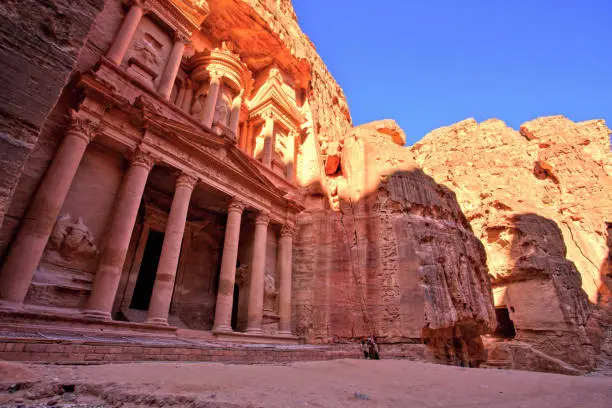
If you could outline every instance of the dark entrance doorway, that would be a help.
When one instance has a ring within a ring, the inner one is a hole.
[[[130,309],[134,309],[147,311],[149,307],[159,261],[165,233],[152,230],[149,233],[136,284],[130,305]]]
[[[516,333],[514,325],[510,317],[508,307],[501,307],[495,309],[497,321],[498,323],[494,335],[501,338],[511,339],[515,337]]]
[[[231,318],[231,324],[232,330],[237,331],[238,316],[239,294],[239,285],[235,283],[234,287],[233,302]]]

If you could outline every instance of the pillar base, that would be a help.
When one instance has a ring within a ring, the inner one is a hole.
[[[167,318],[159,318],[155,317],[157,318],[150,318],[146,320],[146,324],[164,326],[169,326],[169,324]]]
[[[286,337],[291,337],[294,335],[290,332],[292,331],[278,331],[276,334],[276,335]]]
[[[233,333],[234,331],[231,326],[221,325],[213,327],[212,331],[214,332],[225,333]]]
[[[246,333],[249,334],[257,335],[261,335],[264,333],[262,329],[260,328],[247,328],[247,329]]]
[[[84,318],[92,320],[104,321],[108,320],[112,320],[112,315],[108,312],[101,311],[95,310],[83,310],[80,315]]]

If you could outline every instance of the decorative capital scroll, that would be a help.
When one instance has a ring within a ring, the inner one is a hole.
[[[178,178],[176,182],[176,188],[182,187],[187,188],[191,190],[193,190],[193,189],[198,181],[198,178],[194,176],[190,175],[186,173],[182,173]]]
[[[138,148],[132,152],[129,158],[130,162],[131,162],[131,166],[139,166],[143,167],[149,171],[151,170],[154,165],[156,161],[150,153],[144,151],[140,148]]]
[[[246,205],[242,202],[235,198],[232,198],[228,206],[228,212],[237,212],[241,214],[243,214],[242,213],[246,207]]]
[[[68,114],[68,118],[70,122],[67,132],[71,134],[79,137],[83,139],[89,144],[101,131],[101,126],[92,122],[91,120],[81,118],[75,110],[71,109]]]
[[[294,237],[296,232],[296,228],[294,225],[290,224],[286,224],[282,226],[281,231],[280,233],[281,237],[288,237],[292,238]]]
[[[270,220],[270,216],[268,212],[264,211],[260,211],[256,216],[255,220],[255,224],[258,225],[263,225],[267,226],[269,224]]]

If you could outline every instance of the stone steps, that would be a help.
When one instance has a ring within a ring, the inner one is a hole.
[[[362,359],[361,345],[353,343],[334,345],[286,345],[235,343],[165,336],[156,337],[148,336],[129,336],[74,333],[40,332],[12,332],[4,330],[0,332],[0,360],[62,364],[96,364],[144,361],[181,361],[253,364],[272,363],[288,363],[302,361],[315,361],[339,359]],[[401,358],[415,360],[424,360],[424,345],[416,344],[410,345],[390,346],[385,354],[385,345],[381,346],[381,358]]]

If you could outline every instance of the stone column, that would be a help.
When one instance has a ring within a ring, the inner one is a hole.
[[[177,94],[174,104],[181,109],[182,109],[186,91],[186,82],[182,82]]]
[[[263,333],[262,327],[263,319],[264,289],[264,280],[266,253],[266,245],[268,226],[270,219],[268,213],[260,212],[257,216],[255,222],[255,227],[251,265],[250,291],[249,295],[247,333],[258,334]]]
[[[214,118],[215,110],[218,98],[221,82],[220,76],[215,75],[211,75],[210,84],[204,107],[201,114],[201,121],[205,126],[210,128],[212,124]]]
[[[222,259],[214,322],[213,331],[220,332],[232,331],[231,324],[231,319],[233,304],[233,299],[238,252],[241,221],[242,214],[245,208],[244,204],[234,199],[229,204]]]
[[[23,303],[33,276],[42,256],[43,252],[84,154],[86,148],[95,135],[95,127],[89,122],[73,116],[72,121],[57,152],[23,218],[18,234],[10,248],[0,271],[0,300],[19,304]]]
[[[113,304],[119,284],[130,241],[148,177],[154,163],[153,158],[147,153],[137,149],[132,155],[130,166],[124,177],[115,202],[115,208],[105,241],[104,247],[102,248],[91,295],[90,295],[86,309],[82,312],[84,316],[97,319],[110,319]]]
[[[279,334],[284,335],[291,335],[291,305],[292,259],[292,251],[293,237],[296,229],[290,225],[284,225],[281,230],[278,252],[279,260],[278,264],[279,268],[279,288],[279,313],[280,317],[279,328]]]
[[[191,114],[191,107],[193,99],[194,94],[194,90],[192,85],[192,81],[189,79],[186,80],[186,85],[184,98],[180,107],[182,110],[188,114]]]
[[[295,180],[295,143],[296,133],[292,132],[287,136],[286,157],[288,158],[286,161],[286,176],[287,180],[293,183]]]
[[[134,34],[144,14],[144,0],[132,0],[130,8],[122,23],[122,24],[106,56],[110,60],[116,64],[120,65],[131,42]]]
[[[183,173],[177,180],[170,212],[166,225],[165,235],[149,307],[147,323],[167,325],[169,311],[180,254],[191,196],[196,183],[198,179]]]
[[[248,135],[248,121],[244,121],[241,127],[240,132],[238,143],[239,148],[245,152],[246,152],[246,148]]]
[[[161,78],[158,90],[163,99],[168,100],[170,97],[182,59],[185,46],[186,38],[183,34],[176,33],[173,47],[164,71]]]
[[[230,117],[230,121],[229,125],[230,129],[234,134],[236,138],[236,141],[238,141],[240,137],[239,132],[239,124],[240,114],[242,102],[242,92],[236,96],[232,102]]]
[[[263,155],[263,164],[271,168],[272,164],[272,159],[274,147],[273,145],[274,127],[274,120],[271,114],[266,115],[266,120],[263,131],[264,142]]]

